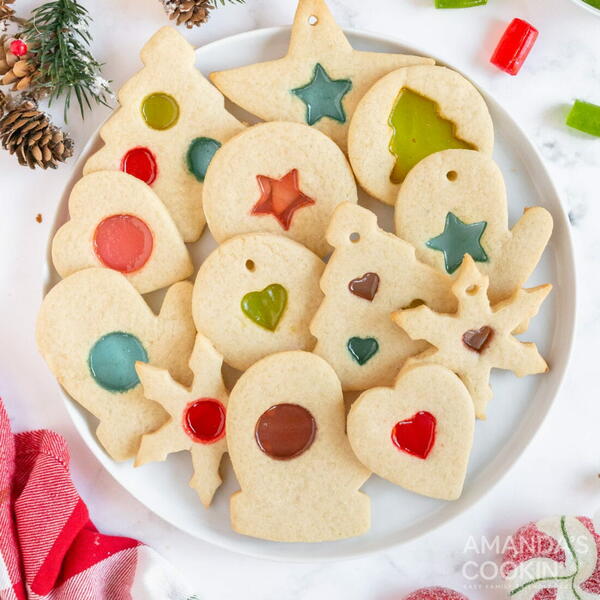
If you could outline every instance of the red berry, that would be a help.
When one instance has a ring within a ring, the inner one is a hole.
[[[18,57],[24,56],[28,51],[28,47],[26,43],[19,39],[15,39],[11,41],[9,48],[11,53]]]

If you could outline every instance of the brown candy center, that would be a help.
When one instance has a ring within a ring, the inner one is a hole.
[[[255,439],[260,449],[267,455],[276,460],[289,460],[297,457],[309,449],[315,439],[317,427],[314,417],[307,409],[299,405],[287,403],[283,403],[272,406],[261,415],[256,424],[255,431]]]
[[[379,287],[380,279],[377,273],[369,272],[360,277],[351,280],[348,285],[349,291],[353,294],[361,298],[371,301],[374,299]]]
[[[464,333],[462,337],[463,343],[470,349],[478,353],[480,353],[484,351],[490,343],[494,334],[494,330],[488,326],[484,326],[476,330],[469,330]]]

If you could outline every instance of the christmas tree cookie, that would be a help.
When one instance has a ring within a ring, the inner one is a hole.
[[[168,371],[142,362],[136,363],[136,370],[143,387],[145,397],[160,404],[169,415],[171,419],[159,429],[142,437],[136,460],[136,467],[154,461],[164,461],[168,454],[185,450],[190,452],[195,473],[189,485],[195,489],[204,506],[208,507],[222,480],[219,474],[219,468],[223,454],[227,451],[225,429],[227,394],[221,374],[222,358],[207,339],[198,333],[189,365],[194,377],[192,385],[188,388],[175,381]]]
[[[528,208],[511,231],[508,227],[506,191],[502,174],[492,159],[481,153],[465,150],[447,150],[429,156],[412,169],[401,188],[395,207],[395,223],[397,235],[414,245],[419,260],[449,274],[455,274],[462,263],[464,254],[470,254],[481,272],[489,276],[490,282],[488,292],[492,305],[509,297],[525,283],[535,268],[552,233],[553,221],[549,212],[541,207]]]
[[[365,533],[370,528],[370,500],[359,489],[369,476],[369,471],[360,464],[352,452],[345,431],[345,410],[341,386],[333,370],[322,358],[306,352],[294,351],[274,354],[259,361],[243,374],[231,392],[227,417],[227,433],[230,456],[241,490],[231,497],[231,520],[233,529],[240,534],[281,542],[316,542],[347,538]]]
[[[58,283],[45,297],[38,316],[36,336],[39,349],[55,376],[71,397],[98,419],[97,437],[110,456],[120,462],[136,455],[141,435],[155,430],[165,422],[167,415],[160,405],[145,398],[135,367],[137,361],[150,363],[170,371],[175,379],[185,384],[191,382],[188,362],[194,342],[195,330],[191,315],[192,285],[188,282],[177,283],[167,290],[159,316],[155,315],[133,286],[121,273],[105,268],[91,268],[77,272]]]
[[[52,244],[52,257],[55,268],[61,277],[66,277],[88,267],[103,266],[122,272],[141,294],[166,287],[193,274],[193,267],[190,257],[181,237],[167,210],[151,188],[132,176],[116,171],[101,171],[82,177],[74,187],[69,198],[69,208],[70,220],[57,231]]]
[[[287,55],[281,59],[232,69],[211,74],[211,80],[230,100],[266,121],[290,121],[308,124],[318,129],[330,137],[345,151],[348,125],[359,100],[378,79],[393,70],[410,65],[435,63],[431,59],[405,55],[355,51],[333,18],[324,0],[299,0],[291,35],[290,45]]]
[[[203,201],[208,227],[217,241],[221,242],[237,234],[259,231],[266,231],[287,236],[305,245],[322,257],[331,249],[325,239],[325,231],[335,207],[342,201],[357,202],[357,190],[353,174],[344,154],[327,136],[305,125],[294,123],[273,122],[256,125],[236,136],[226,143],[213,160],[204,185]]]
[[[475,417],[472,400],[465,386],[453,372],[438,365],[414,365],[403,368],[392,388],[383,387],[373,388],[365,392],[354,402],[348,415],[347,432],[353,450],[360,461],[376,474],[398,485],[422,495],[448,500],[455,500],[461,495],[473,439]]]
[[[163,27],[149,40],[140,53],[145,67],[124,84],[119,93],[120,107],[101,129],[100,134],[105,144],[100,150],[90,157],[84,167],[84,174],[102,170],[121,170],[140,179],[149,185],[167,207],[184,240],[190,242],[199,239],[205,223],[201,202],[203,182],[209,164],[216,150],[229,138],[245,127],[224,109],[224,98],[202,75],[195,67],[195,50],[174,28]]]
[[[393,319],[413,340],[425,340],[434,346],[412,359],[420,363],[433,363],[445,366],[460,376],[472,396],[477,418],[485,418],[487,404],[492,396],[489,379],[491,368],[498,368],[512,371],[519,377],[547,372],[548,367],[534,343],[522,343],[511,334],[517,327],[537,314],[540,306],[553,287],[548,284],[525,290],[519,289],[509,298],[491,307],[488,297],[489,278],[479,272],[472,257],[466,254],[451,290],[458,300],[458,310],[451,314],[440,314],[425,305],[398,311],[393,314]]]
[[[472,149],[491,156],[493,145],[493,124],[485,102],[475,87],[461,75],[445,67],[433,66],[413,66],[396,70],[379,80],[363,97],[357,107],[351,122],[348,135],[348,151],[353,170],[361,186],[371,195],[387,204],[393,205],[404,180],[411,169],[430,154],[447,149]]]
[[[194,287],[193,302],[193,315],[197,328],[210,339],[229,365],[243,371],[264,356],[286,350],[310,350],[315,343],[308,326],[322,299],[319,283],[325,265],[317,256],[300,244],[285,237],[266,233],[252,233],[234,237],[217,247],[206,259],[199,269]]]
[[[423,301],[441,312],[455,310],[456,302],[450,291],[451,277],[419,262],[411,245],[378,227],[376,215],[365,208],[351,204],[342,204],[335,212],[327,232],[327,240],[335,248],[320,282],[325,297],[311,324],[311,331],[318,340],[314,351],[332,365],[341,381],[344,390],[362,390],[381,385],[391,386],[403,363],[407,358],[424,350],[428,346],[420,341],[413,341],[391,321],[391,312]]]

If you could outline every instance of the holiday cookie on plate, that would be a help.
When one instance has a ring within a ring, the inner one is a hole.
[[[209,229],[216,240],[221,242],[239,234],[262,231],[283,235],[301,243],[321,257],[331,249],[325,238],[325,231],[335,208],[342,202],[357,202],[357,189],[350,166],[343,152],[324,134],[305,125],[294,123],[273,122],[256,125],[239,134],[226,143],[216,154],[206,177],[203,193],[203,204]]]
[[[100,266],[108,267],[124,274],[140,293],[144,294],[170,285],[188,277],[193,273],[193,265],[185,245],[167,210],[152,189],[136,178],[117,171],[99,171],[83,177],[75,185],[69,198],[69,208],[70,220],[57,231],[52,243],[52,257],[54,266],[61,277],[66,277],[85,268]]]
[[[163,27],[147,42],[140,54],[145,67],[124,84],[119,93],[120,107],[99,131],[105,145],[88,159],[84,167],[84,175],[101,170],[121,170],[140,179],[150,186],[166,206],[185,241],[192,242],[200,238],[205,222],[201,200],[203,183],[207,168],[216,150],[229,138],[245,127],[224,109],[224,98],[203,76],[195,67],[195,53],[193,47],[172,27]]]
[[[341,29],[335,22],[324,0],[299,0],[291,35],[289,50],[285,58],[212,73],[210,79],[229,99],[251,113],[266,121],[290,121],[305,123],[318,129],[330,137],[345,151],[348,125],[359,100],[378,79],[393,70],[410,65],[434,64],[433,59],[399,54],[357,51],[353,49]]]
[[[493,124],[484,99],[474,86],[460,74],[445,67],[421,65],[399,69],[380,79],[361,99],[353,115],[348,134],[348,154],[355,174],[362,187],[372,196],[389,205],[394,204],[403,181],[411,169],[430,154],[447,149],[469,149],[479,151],[489,156],[492,152],[494,139]]]

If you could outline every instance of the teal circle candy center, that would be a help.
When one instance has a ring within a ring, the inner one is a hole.
[[[98,385],[111,392],[125,392],[137,386],[139,381],[135,368],[135,361],[148,362],[147,352],[138,338],[132,334],[116,331],[107,334],[98,339],[90,350],[88,361],[90,371],[92,376]]]
[[[190,172],[195,176],[198,181],[203,182],[210,163],[217,150],[221,147],[221,143],[215,139],[204,137],[194,138],[190,145],[187,154],[187,162]]]

